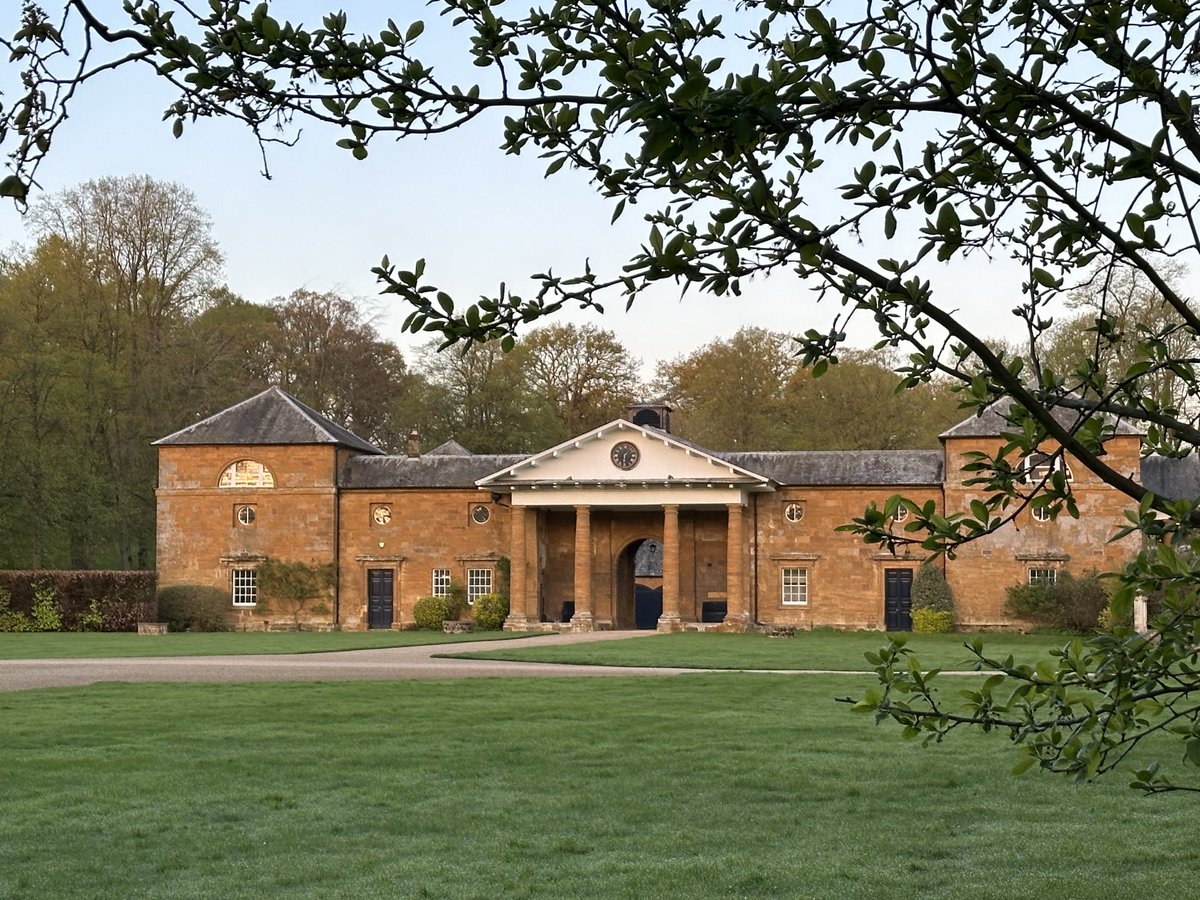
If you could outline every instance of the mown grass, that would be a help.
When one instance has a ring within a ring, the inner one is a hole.
[[[812,669],[842,671],[861,671],[870,668],[863,654],[884,647],[889,636],[880,632],[845,632],[829,630],[799,631],[793,638],[770,638],[754,634],[679,633],[556,647],[514,646],[483,652],[437,654],[535,662],[596,665],[768,670]],[[925,668],[968,669],[975,658],[963,645],[977,636],[972,634],[909,635],[908,644]],[[981,635],[987,655],[1002,659],[1011,654],[1018,661],[1034,661],[1071,640],[1068,636],[1039,634],[1031,635],[991,633]]]
[[[159,635],[142,635],[127,633],[0,633],[0,659],[163,657],[314,653],[511,639],[528,636],[516,633],[486,632],[458,635],[427,631],[370,631],[366,632],[271,632],[188,633]]]
[[[1117,780],[1084,786],[1037,773],[1010,777],[1013,752],[1002,737],[965,734],[926,750],[832,701],[862,688],[860,679],[835,676],[792,677],[730,674],[674,678],[230,685],[110,685],[0,695],[0,750],[6,762],[0,788],[0,896],[9,897],[597,897],[1102,897],[1118,888],[1128,896],[1181,897],[1194,895],[1194,801],[1178,795],[1145,800]]]

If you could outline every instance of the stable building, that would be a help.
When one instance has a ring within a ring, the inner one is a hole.
[[[448,593],[453,582],[464,586],[470,599],[493,592],[507,575],[511,611],[505,627],[512,630],[687,629],[752,630],[766,625],[908,630],[912,578],[926,556],[918,549],[893,554],[836,528],[897,493],[945,512],[965,510],[978,495],[960,472],[969,452],[999,447],[1006,424],[998,405],[944,433],[941,450],[713,452],[670,433],[670,407],[650,404],[631,406],[628,415],[533,455],[477,455],[452,441],[422,454],[411,439],[407,455],[386,454],[276,387],[159,440],[157,571],[160,585],[204,584],[229,590],[231,620],[240,628],[280,627],[284,618],[258,597],[256,567],[267,558],[337,567],[332,597],[305,625],[354,629],[411,627],[413,604],[423,596]],[[1137,550],[1135,537],[1111,543],[1129,500],[1068,459],[1063,462],[1080,512],[1078,519],[1024,509],[1010,526],[961,548],[953,560],[939,559],[953,591],[960,628],[1014,627],[1003,612],[1006,586],[1055,578],[1058,571],[1115,570]],[[1140,434],[1120,426],[1104,446],[1110,465],[1141,475]],[[1181,477],[1170,465],[1147,467],[1144,474],[1164,482]],[[1041,480],[1034,459],[1029,479]]]

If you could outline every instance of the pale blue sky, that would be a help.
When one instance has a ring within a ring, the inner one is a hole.
[[[591,190],[583,176],[565,169],[546,181],[543,162],[531,154],[517,158],[499,152],[500,118],[482,121],[461,132],[424,142],[375,142],[369,159],[361,163],[332,145],[339,135],[309,126],[296,147],[270,151],[271,181],[262,177],[258,147],[249,133],[230,123],[199,122],[176,141],[160,115],[174,95],[147,72],[132,69],[98,79],[82,88],[39,176],[44,189],[53,191],[106,175],[144,174],[187,186],[210,216],[231,290],[259,303],[300,288],[338,291],[364,298],[378,310],[380,331],[409,349],[415,341],[398,330],[407,311],[391,298],[380,298],[370,270],[385,253],[402,265],[424,256],[429,277],[463,301],[494,290],[501,280],[521,291],[526,275],[551,268],[562,275],[580,270],[586,257],[599,272],[614,272],[644,238],[645,228],[635,207],[610,227],[611,206]],[[777,277],[751,284],[741,299],[703,298],[691,291],[682,303],[670,287],[642,298],[628,314],[617,301],[605,316],[573,312],[568,318],[612,329],[648,371],[656,360],[671,358],[749,324],[793,332],[825,327],[836,309],[818,306],[794,278]],[[1020,273],[1012,265],[968,261],[928,273],[957,298],[953,304],[980,335],[1017,337],[1008,312],[1020,295]],[[347,2],[351,21],[372,29],[388,14],[398,21],[429,16],[424,3]],[[0,208],[0,246],[25,239],[23,221],[8,204]],[[306,0],[281,4],[290,18],[311,21],[332,5]],[[429,56],[436,57],[442,39],[431,28]],[[860,345],[873,341],[873,331],[852,332]],[[0,14],[0,25],[10,34],[12,14]],[[12,77],[0,67],[0,86]]]

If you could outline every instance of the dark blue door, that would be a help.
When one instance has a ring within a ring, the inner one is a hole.
[[[654,630],[657,626],[658,620],[662,613],[662,588],[651,589],[642,585],[635,585],[635,628],[641,630]]]
[[[393,622],[393,602],[394,572],[390,569],[369,569],[368,574],[368,629],[386,629],[391,627]]]
[[[888,631],[912,631],[911,606],[911,590],[913,574],[911,569],[885,569],[885,624]]]

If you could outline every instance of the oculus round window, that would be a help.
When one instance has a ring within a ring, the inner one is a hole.
[[[246,526],[253,525],[256,519],[256,512],[253,506],[246,505],[238,507],[236,512],[237,520],[241,525]]]
[[[630,470],[636,466],[640,460],[640,452],[637,446],[627,441],[621,441],[614,445],[610,453],[610,459],[617,468],[624,470]]]
[[[903,506],[897,508],[892,520],[896,523],[901,523],[907,520],[909,516],[909,510]]]
[[[788,503],[784,509],[784,515],[786,520],[791,523],[798,523],[804,518],[805,512],[803,504],[797,503]]]
[[[389,523],[392,515],[390,507],[385,505],[375,506],[372,512],[372,517],[374,522],[379,525],[385,525]]]
[[[1036,507],[1032,509],[1032,516],[1034,520],[1040,523],[1049,522],[1052,518],[1050,510],[1048,507]]]
[[[487,505],[479,504],[473,507],[471,513],[471,517],[474,522],[478,524],[486,524],[490,519],[490,509]]]

